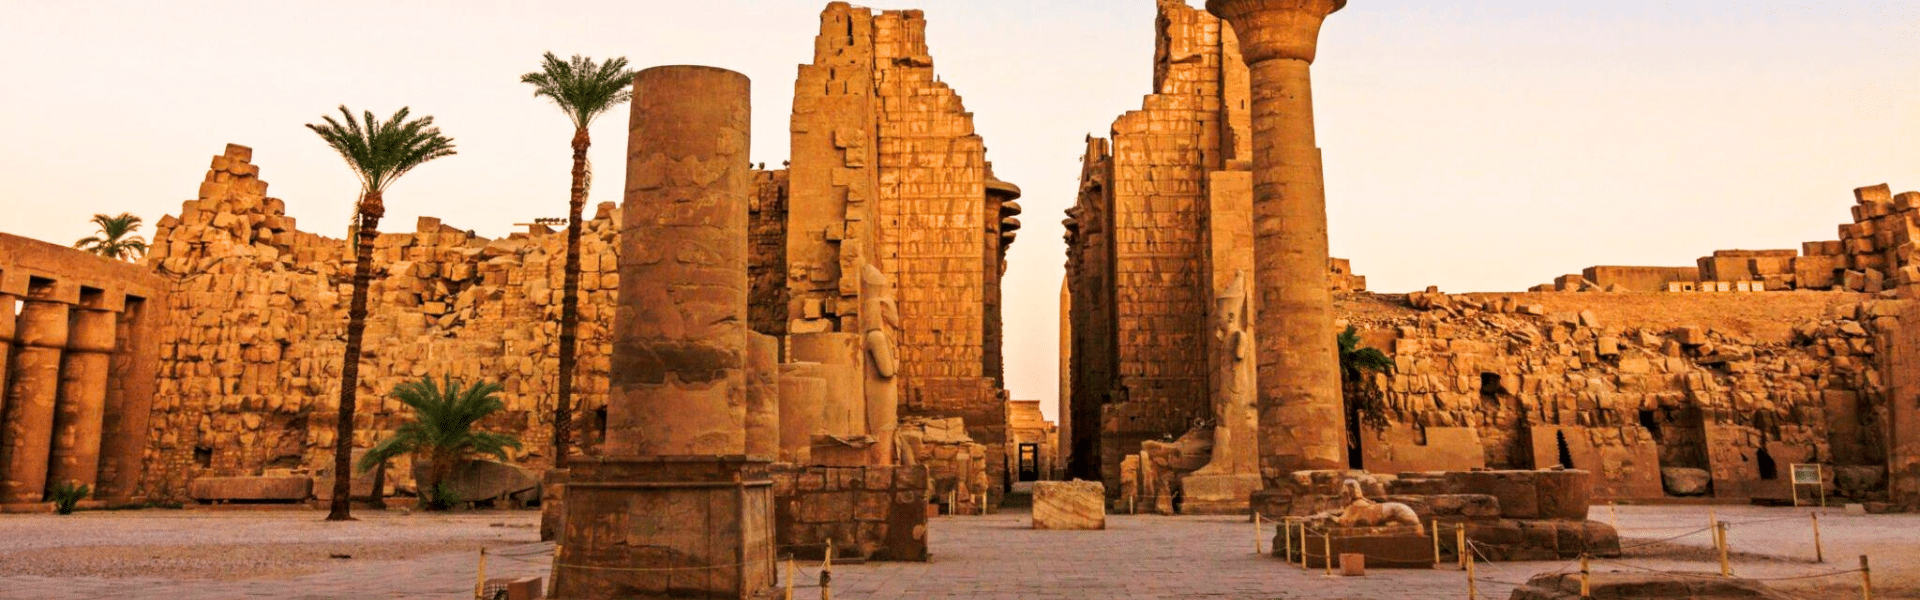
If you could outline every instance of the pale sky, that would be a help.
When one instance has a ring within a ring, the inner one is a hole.
[[[1716,248],[1795,248],[1801,241],[1835,239],[1855,187],[1886,182],[1901,190],[1920,188],[1920,3],[1870,0],[1357,0],[1328,21],[1314,72],[1320,143],[1325,152],[1332,252],[1351,259],[1375,291],[1400,292],[1436,285],[1453,292],[1518,290],[1594,264],[1685,265]],[[423,213],[495,237],[534,217],[565,216],[569,126],[517,80],[543,53],[628,56],[636,67],[689,63],[739,70],[754,80],[754,160],[777,166],[788,154],[787,124],[796,65],[809,61],[822,3],[811,0],[660,0],[553,3],[471,2],[59,2],[0,0],[0,232],[64,243],[91,234],[91,214],[133,212],[152,222],[194,196],[209,159],[230,141],[255,147],[255,163],[304,230],[341,237],[357,185],[337,156],[303,126],[342,104],[386,115],[402,105],[435,117],[461,153],[416,169],[389,192],[387,230],[406,230]],[[936,71],[966,99],[999,176],[1024,187],[1025,228],[1011,254],[1006,286],[1007,382],[1016,398],[1038,398],[1051,416],[1056,396],[1062,211],[1072,203],[1084,135],[1106,135],[1113,119],[1150,93],[1154,3],[1150,0],[915,0],[876,7],[925,9]],[[592,202],[619,200],[625,109],[595,124],[593,158],[601,171]]]

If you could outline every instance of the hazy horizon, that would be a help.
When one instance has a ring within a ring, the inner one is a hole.
[[[1801,1],[1654,1],[1359,0],[1328,20],[1314,73],[1319,142],[1325,153],[1332,253],[1350,260],[1374,290],[1518,291],[1591,265],[1686,265],[1718,248],[1797,248],[1804,241],[1836,239],[1855,187],[1889,182],[1897,191],[1920,188],[1920,6],[1882,0],[1829,6]],[[787,156],[787,125],[796,66],[810,61],[822,2],[807,0],[667,0],[581,3],[566,10],[516,4],[331,2],[247,5],[213,2],[6,2],[0,29],[0,70],[0,133],[0,230],[64,245],[93,233],[91,214],[133,212],[152,224],[193,196],[211,158],[230,142],[252,146],[263,177],[305,231],[342,238],[357,184],[336,155],[304,127],[342,104],[384,116],[403,105],[436,118],[461,154],[423,166],[388,191],[387,231],[407,231],[421,214],[495,238],[536,217],[565,216],[571,127],[517,77],[537,67],[540,52],[629,57],[635,67],[701,63],[745,72],[754,82],[753,160],[777,167]],[[1011,252],[1004,289],[1008,388],[1054,414],[1063,210],[1073,203],[1084,135],[1105,136],[1112,121],[1150,92],[1155,4],[1150,0],[927,0],[879,3],[878,8],[924,8],[936,72],[964,98],[1000,177],[1024,188],[1025,227]],[[623,107],[594,124],[595,203],[619,201],[627,113]]]

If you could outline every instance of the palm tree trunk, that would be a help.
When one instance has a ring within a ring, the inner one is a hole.
[[[353,520],[350,513],[352,470],[352,456],[359,364],[361,358],[370,283],[372,276],[372,244],[378,233],[378,223],[384,212],[382,194],[378,191],[369,191],[363,199],[358,211],[359,226],[354,237],[355,263],[348,317],[336,430],[336,442],[333,490],[328,521]]]
[[[569,217],[559,336],[557,395],[553,418],[553,442],[554,448],[553,469],[567,469],[570,440],[574,381],[576,368],[579,290],[581,267],[580,244],[584,206],[586,199],[587,151],[591,143],[587,127],[579,127],[572,142],[573,156]]]

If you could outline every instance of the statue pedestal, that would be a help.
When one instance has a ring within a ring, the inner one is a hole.
[[[1250,500],[1254,492],[1262,488],[1262,480],[1258,474],[1235,474],[1205,475],[1195,474],[1180,478],[1183,500],[1180,513],[1190,515],[1246,515],[1250,513]]]
[[[1304,552],[1306,567],[1310,569],[1325,569],[1328,563],[1329,547],[1336,563],[1341,554],[1364,554],[1367,568],[1406,569],[1432,569],[1434,564],[1433,539],[1419,528],[1411,526],[1309,528],[1305,540],[1301,539],[1300,528],[1295,524],[1291,539],[1276,525],[1273,555],[1285,559],[1290,546],[1292,562],[1300,562],[1300,553]]]
[[[749,598],[776,583],[771,480],[767,461],[753,457],[584,457],[571,460],[553,573],[554,598]]]

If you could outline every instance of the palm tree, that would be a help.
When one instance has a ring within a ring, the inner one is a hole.
[[[497,383],[476,383],[466,387],[449,375],[438,385],[429,377],[398,384],[391,395],[413,410],[413,420],[399,427],[391,437],[377,444],[363,455],[357,466],[363,474],[402,454],[412,454],[425,463],[425,477],[416,483],[425,509],[445,509],[454,501],[440,490],[440,486],[457,467],[475,455],[491,455],[507,461],[507,448],[520,448],[518,440],[504,434],[474,431],[473,426],[482,419],[504,408],[504,403],[495,395],[503,388]]]
[[[142,237],[134,234],[141,226],[142,218],[124,212],[117,216],[110,216],[103,214],[95,214],[91,220],[99,228],[99,234],[78,240],[73,247],[105,257],[118,260],[129,260],[138,258],[147,252],[148,246]]]
[[[520,81],[535,86],[535,98],[549,98],[570,120],[576,129],[571,142],[572,160],[570,200],[559,334],[557,395],[553,417],[553,469],[566,469],[569,449],[577,342],[580,265],[580,242],[584,207],[591,180],[590,164],[587,158],[590,142],[589,126],[598,117],[615,106],[630,100],[633,76],[625,57],[615,57],[598,63],[577,54],[564,62],[551,52],[543,53],[541,70],[523,75]]]
[[[383,193],[396,179],[427,161],[456,154],[451,139],[441,134],[430,116],[408,120],[409,110],[404,106],[383,123],[369,111],[359,120],[343,105],[339,107],[344,123],[324,115],[324,124],[306,124],[340,154],[361,181],[361,196],[355,211],[355,226],[351,234],[355,258],[339,399],[333,493],[328,521],[350,520],[350,472],[358,373],[367,309],[368,288],[372,277],[372,243],[378,234],[378,224],[384,213]]]
[[[1356,327],[1349,325],[1337,338],[1339,357],[1346,411],[1345,419],[1348,432],[1348,459],[1350,468],[1362,468],[1361,434],[1363,425],[1374,430],[1384,429],[1387,424],[1383,395],[1371,374],[1391,372],[1394,366],[1393,360],[1378,349],[1361,346],[1361,340]]]

